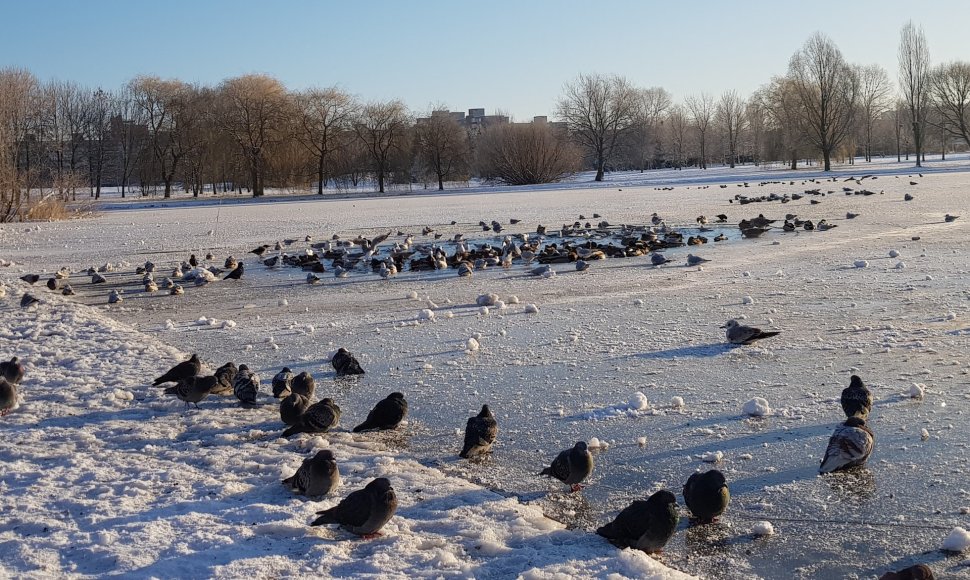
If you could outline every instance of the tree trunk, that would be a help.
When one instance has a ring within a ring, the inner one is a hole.
[[[385,184],[384,186],[385,178],[383,169],[378,171],[378,180],[379,190],[380,194],[385,192]]]
[[[823,153],[824,171],[831,171],[831,152],[827,150],[823,150],[822,153]]]
[[[251,176],[252,193],[253,197],[258,197],[262,195],[261,185],[258,180],[259,180],[259,172],[257,163],[255,160],[251,162],[250,172]]]
[[[325,174],[324,162],[324,158],[321,154],[318,160],[318,195],[323,195],[324,183],[325,179],[324,172]]]
[[[916,155],[916,167],[921,167],[922,165],[921,156],[922,158],[922,137],[921,133],[919,129],[918,123],[913,122],[914,143]]]
[[[172,179],[173,178],[169,177],[164,180],[164,193],[163,198],[170,198],[172,190]]]
[[[439,191],[443,191],[444,190],[443,183],[443,176],[440,172],[438,175],[438,187]]]

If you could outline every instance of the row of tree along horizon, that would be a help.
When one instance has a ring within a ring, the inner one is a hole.
[[[389,184],[435,184],[442,190],[446,182],[466,182],[471,178],[517,185],[555,181],[577,171],[593,169],[599,181],[607,171],[749,163],[783,162],[795,169],[800,159],[816,159],[829,171],[832,160],[872,159],[873,155],[914,155],[919,166],[929,144],[943,151],[970,146],[970,62],[953,62],[931,67],[923,31],[909,22],[900,32],[898,84],[878,65],[851,65],[829,38],[817,32],[791,57],[787,74],[773,78],[747,98],[729,90],[717,98],[705,92],[688,96],[679,104],[661,87],[639,88],[620,76],[583,74],[565,85],[554,113],[559,122],[507,123],[508,117],[492,116],[493,123],[471,123],[435,105],[420,119],[400,101],[365,102],[338,88],[291,91],[271,75],[255,74],[226,79],[215,87],[139,75],[117,90],[89,89],[71,81],[53,80],[42,84],[25,68],[0,69],[0,213],[29,199],[30,192],[45,189],[73,199],[84,189],[97,198],[108,185],[145,195],[160,189],[167,198],[178,186],[197,196],[205,191],[248,191],[259,197],[267,188],[354,187],[373,182],[382,193]]]

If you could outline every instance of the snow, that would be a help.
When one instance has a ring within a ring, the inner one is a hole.
[[[970,532],[961,527],[954,527],[944,540],[941,547],[944,551],[955,552],[963,552],[970,549]]]
[[[757,417],[765,416],[771,414],[771,408],[770,408],[767,400],[761,397],[755,397],[743,403],[742,412],[746,415]]]
[[[539,309],[537,305],[530,303],[525,306],[524,311],[525,313],[530,314],[535,314],[539,312]]]
[[[909,388],[908,393],[908,397],[916,399],[922,399],[925,394],[926,385],[921,383],[913,383]]]
[[[768,521],[757,521],[752,527],[752,534],[758,536],[769,536],[774,534],[775,532],[774,526]]]

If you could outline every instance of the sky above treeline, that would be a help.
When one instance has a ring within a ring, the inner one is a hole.
[[[366,0],[342,1],[168,0],[161,2],[45,0],[3,3],[4,34],[0,35],[0,67],[17,66],[29,69],[42,80],[70,79],[92,87],[116,88],[140,73],[212,85],[226,78],[254,72],[273,75],[291,89],[336,85],[366,101],[400,99],[418,113],[440,103],[454,111],[482,107],[489,113],[500,110],[523,122],[535,115],[553,115],[562,87],[580,73],[621,74],[640,87],[662,86],[679,101],[686,95],[703,91],[716,95],[731,88],[746,96],[773,77],[786,73],[788,60],[816,30],[827,34],[851,63],[882,65],[895,80],[900,29],[909,19],[924,28],[933,63],[970,59],[970,43],[966,35],[970,12],[969,0],[936,0],[932,3],[890,0],[783,2],[765,0],[658,2],[643,0],[486,0],[475,2],[432,0]]]

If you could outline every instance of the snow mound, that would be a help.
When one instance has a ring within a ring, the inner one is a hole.
[[[675,408],[679,409],[684,407],[685,403],[683,398],[679,396],[674,396],[671,400],[671,405]]]
[[[954,527],[953,529],[945,539],[942,545],[942,549],[945,551],[954,552],[963,552],[970,549],[970,532],[961,527]]]
[[[423,309],[419,311],[417,316],[418,320],[427,321],[433,321],[435,318],[435,312],[430,309]]]
[[[857,268],[866,268],[869,266],[869,262],[865,260],[858,260],[854,262],[854,267]]]
[[[722,461],[724,456],[723,451],[715,451],[711,452],[705,452],[698,457],[704,462],[711,463],[717,463]]]
[[[600,420],[623,416],[630,417],[636,417],[651,411],[648,399],[642,392],[636,392],[627,402],[585,412],[575,416],[573,418],[584,420]]]
[[[756,536],[769,536],[774,534],[775,532],[773,525],[767,521],[757,521],[752,527],[752,534]]]
[[[916,399],[922,399],[925,394],[926,385],[921,383],[915,383],[910,386],[908,393],[908,397]]]
[[[476,338],[472,337],[466,341],[466,352],[471,353],[480,350],[480,343]]]
[[[524,312],[528,314],[535,314],[539,312],[539,309],[537,305],[530,303],[525,306]]]
[[[598,439],[597,437],[593,437],[588,440],[587,444],[590,449],[602,449],[604,450],[608,448],[610,444],[607,441]]]
[[[766,399],[759,397],[754,397],[743,404],[742,411],[745,415],[757,417],[765,416],[771,414],[771,409]]]
[[[500,301],[499,295],[492,293],[488,293],[486,294],[482,294],[477,297],[476,302],[477,306],[493,306]]]
[[[519,304],[520,302],[519,298],[515,295],[511,295],[507,298],[506,302],[509,304]]]
[[[888,254],[890,258],[897,258],[900,256],[900,252],[898,250],[894,249],[890,249]]]
[[[417,300],[418,298],[418,293],[415,291],[411,291],[406,294],[406,298],[410,300]]]

